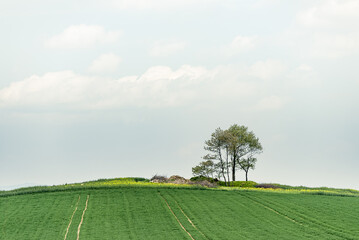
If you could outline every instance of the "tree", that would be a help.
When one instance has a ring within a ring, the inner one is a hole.
[[[208,178],[210,178],[208,177],[214,178],[215,169],[215,165],[212,160],[206,160],[208,161],[204,161],[200,162],[200,164],[192,168],[192,172],[194,176],[204,176]]]
[[[228,174],[227,168],[228,166],[227,161],[228,163],[228,155],[229,157],[228,151],[225,151],[225,146],[226,142],[225,133],[221,128],[217,128],[214,133],[211,134],[211,139],[205,141],[205,145],[204,149],[210,152],[210,153],[204,156],[203,159],[208,160],[214,161],[218,161],[217,167],[218,175],[224,179],[226,185],[229,180],[228,175],[226,178],[226,174]]]
[[[248,131],[248,127],[238,125],[234,123],[228,130],[228,136],[227,141],[228,141],[231,159],[232,175],[232,181],[236,181],[236,171],[238,164],[240,168],[240,162],[244,157],[248,155],[253,156],[253,155],[261,153],[262,147],[258,139],[252,131]]]
[[[211,139],[205,141],[205,145],[204,149],[211,152],[202,158],[206,160],[217,161],[216,166],[218,166],[217,170],[220,177],[224,179],[226,186],[230,179],[230,168],[232,173],[232,181],[236,181],[236,169],[243,169],[246,173],[246,181],[248,178],[248,173],[249,169],[254,169],[257,159],[252,157],[256,154],[261,153],[262,147],[258,139],[252,131],[248,131],[247,127],[234,124],[226,130],[222,130],[221,128],[217,128],[214,133],[211,134]]]
[[[255,169],[255,165],[257,161],[257,159],[251,156],[250,157],[241,159],[239,162],[239,165],[240,169],[244,170],[245,172],[246,181],[248,181],[248,172],[251,168],[253,170]]]

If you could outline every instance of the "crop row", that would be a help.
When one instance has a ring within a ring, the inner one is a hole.
[[[75,239],[78,235],[79,224],[82,220],[80,239],[197,239],[300,239],[359,239],[359,209],[354,207],[359,205],[359,198],[296,194],[282,194],[270,191],[246,191],[208,190],[189,188],[122,187],[106,188],[93,188],[69,191],[49,192],[38,194],[17,195],[0,198],[0,239],[63,239],[67,233],[67,239]],[[89,195],[88,206],[85,202]],[[86,215],[82,214],[87,206]]]

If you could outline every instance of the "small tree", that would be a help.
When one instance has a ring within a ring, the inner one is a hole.
[[[200,162],[200,164],[192,168],[192,172],[194,176],[204,176],[208,178],[214,178],[214,175],[213,175],[215,171],[215,165],[212,160],[206,160],[208,161],[204,161]]]
[[[248,127],[244,126],[240,126],[235,124],[228,129],[227,140],[229,147],[229,153],[231,158],[232,176],[232,181],[236,181],[236,172],[237,166],[243,157],[247,156],[252,156],[261,152],[262,151],[262,147],[258,139],[252,131],[248,131]],[[239,164],[240,170],[241,168]]]
[[[257,159],[251,156],[247,158],[243,158],[238,162],[240,169],[244,170],[245,172],[246,181],[248,181],[248,172],[251,168],[253,170],[255,169],[255,165],[257,161]]]
[[[226,140],[225,132],[221,128],[217,128],[214,133],[211,134],[211,139],[205,141],[205,145],[204,149],[210,152],[210,153],[204,156],[203,159],[208,160],[214,161],[218,161],[218,164],[216,163],[217,168],[219,172],[219,174],[224,180],[226,185],[228,180],[230,179],[226,178],[228,164],[228,155],[229,157],[228,151],[225,150],[229,148],[225,148]]]

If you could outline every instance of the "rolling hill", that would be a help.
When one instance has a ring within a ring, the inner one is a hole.
[[[352,190],[347,192],[331,190],[286,189],[288,190],[223,188],[210,189],[197,186],[146,183],[140,179],[112,179],[76,184],[48,187],[25,188],[0,193],[0,239],[72,239],[197,239],[359,239],[359,193]]]

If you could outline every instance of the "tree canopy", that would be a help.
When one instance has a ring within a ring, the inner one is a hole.
[[[193,168],[196,171],[192,172],[197,175],[200,173],[199,169],[205,172],[209,170],[217,174],[218,177],[223,179],[227,184],[230,180],[230,174],[232,178],[232,182],[236,180],[236,171],[241,170],[245,171],[246,181],[248,180],[248,171],[255,168],[257,160],[254,155],[261,153],[263,148],[259,140],[252,131],[248,131],[248,127],[234,124],[225,130],[218,128],[211,134],[211,138],[205,142],[204,149],[209,152],[202,158],[206,160],[206,166],[203,161],[201,164]]]

